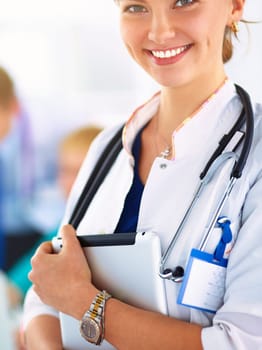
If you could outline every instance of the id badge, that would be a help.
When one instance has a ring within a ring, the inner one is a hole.
[[[226,269],[228,260],[223,258],[224,259],[218,260],[214,259],[214,255],[196,249],[192,249],[188,264],[186,268],[185,275],[178,296],[177,303],[186,306],[213,313],[215,313],[222,304],[225,290],[225,285]]]

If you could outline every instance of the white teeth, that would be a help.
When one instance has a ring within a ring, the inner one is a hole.
[[[186,44],[186,46],[175,49],[162,51],[157,51],[153,50],[152,52],[153,56],[157,57],[158,58],[167,58],[174,57],[179,54],[186,50],[187,46],[188,47]]]

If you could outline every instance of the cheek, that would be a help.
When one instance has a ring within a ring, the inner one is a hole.
[[[129,32],[128,25],[127,26],[126,21],[121,20],[120,23],[120,34],[122,39],[125,44],[128,40],[129,34],[128,36]]]
[[[207,8],[207,10],[198,14],[194,16],[188,20],[187,29],[186,27],[187,32],[192,38],[195,42],[200,43],[211,45],[213,43],[217,45],[218,42],[222,42],[226,25],[227,17],[224,7],[218,6],[215,12],[213,8]]]
[[[121,26],[121,37],[123,42],[125,46],[129,52],[130,54],[131,48],[132,46],[133,48],[133,39],[131,31],[128,28],[128,27],[123,24]]]
[[[219,29],[218,31],[218,27],[211,24],[209,25],[203,25],[203,23],[201,27],[201,25],[197,26],[195,26],[195,28],[192,32],[192,38],[197,47],[202,51],[207,54],[207,50],[210,55],[212,51],[216,56],[216,54],[220,54],[221,51],[222,53],[223,35],[224,31],[222,26],[220,31]]]
[[[123,42],[129,53],[134,59],[136,55],[140,51],[143,45],[144,37],[143,31],[141,26],[136,25],[133,23],[128,22],[130,21],[122,21],[120,26],[121,30],[121,35]]]

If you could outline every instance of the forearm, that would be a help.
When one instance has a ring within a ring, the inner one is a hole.
[[[27,350],[63,350],[61,335],[59,319],[55,317],[48,315],[41,315],[32,319],[28,325],[25,332],[25,342]]]
[[[111,298],[107,303],[105,315],[105,338],[115,346],[119,350],[134,350],[138,349],[143,350],[163,349],[182,350],[202,350],[201,337],[201,332],[202,328],[198,325],[185,322],[159,314],[146,311],[129,306]]]
[[[52,248],[49,242],[41,245],[37,253],[32,260],[33,269],[29,275],[30,279],[34,284],[34,289],[44,303],[79,320],[81,320],[86,311],[88,310],[98,291],[91,282],[91,273],[86,262],[86,258],[75,236],[75,232],[71,226],[68,225],[63,228],[63,250],[58,254],[52,254]],[[156,349],[189,350],[201,350],[201,332],[202,328],[200,326],[181,321],[159,314],[132,307],[113,298],[106,301],[105,314],[105,338],[116,348],[120,350],[152,350]],[[41,339],[44,339],[47,345],[49,340],[56,341],[58,336],[50,336],[47,331],[37,327],[34,333],[34,323],[30,327],[30,336],[38,338],[36,332],[40,332]],[[52,347],[39,349],[38,350],[46,349],[51,350],[62,349],[55,347],[51,342]],[[59,325],[56,323],[56,329],[58,333]],[[52,328],[49,322],[48,327]],[[28,350],[34,350],[33,347]]]

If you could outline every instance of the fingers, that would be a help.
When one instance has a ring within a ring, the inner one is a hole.
[[[76,232],[74,228],[70,225],[64,225],[61,230],[61,234],[63,245],[63,251],[65,252],[69,250],[74,251],[75,249],[79,249],[80,245],[78,240],[76,236]],[[41,243],[39,246],[36,250],[34,255],[32,259],[35,260],[35,257],[39,255],[53,254],[55,252],[54,251],[51,240],[46,242]]]
[[[53,251],[52,245],[50,241],[46,241],[46,242],[41,243],[37,249],[36,250],[35,254],[39,254],[37,253],[44,254],[51,254]]]
[[[79,249],[80,245],[80,244],[76,236],[76,232],[74,228],[70,225],[64,225],[61,230],[61,235],[63,243],[63,250],[66,251],[69,249],[74,251],[75,249]]]

